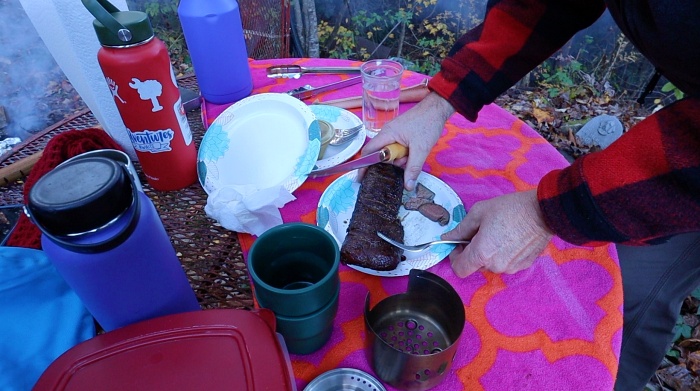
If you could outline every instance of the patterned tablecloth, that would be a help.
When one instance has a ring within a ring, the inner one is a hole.
[[[617,373],[622,327],[622,292],[620,272],[614,245],[597,248],[576,247],[555,237],[531,268],[510,276],[479,272],[464,279],[456,278],[446,260],[428,269],[453,285],[462,299],[466,313],[466,322],[451,373],[435,390],[611,390]],[[527,125],[496,105],[489,105],[482,110],[476,123],[472,123],[457,114],[450,119],[441,138],[426,162],[424,170],[445,182],[458,194],[467,210],[477,201],[506,193],[534,188],[548,170],[566,166],[567,162],[551,145]],[[406,291],[408,277],[376,277],[341,265],[341,292],[339,309],[331,339],[322,350],[306,356],[292,356],[292,363],[299,390],[321,373],[335,368],[352,367],[374,374],[365,355],[363,309],[366,293],[372,291],[372,306],[387,296]],[[251,62],[256,93],[285,91],[308,84],[318,86],[350,77],[346,75],[305,75],[299,79],[273,79],[265,77],[265,69],[271,65],[296,64],[308,67],[317,66],[359,65],[359,62],[324,59],[278,59]],[[338,175],[308,180],[292,194],[297,198],[280,209],[285,222],[301,221],[316,224],[316,208],[324,191]],[[357,84],[310,99],[323,101],[361,95],[361,85]],[[407,71],[402,81],[402,87],[417,84],[427,76]],[[256,237],[239,233],[239,238],[245,255]],[[216,116],[222,107],[209,107],[208,118]],[[408,109],[412,104],[402,104],[401,111]],[[351,109],[354,113],[361,117],[361,109]]]

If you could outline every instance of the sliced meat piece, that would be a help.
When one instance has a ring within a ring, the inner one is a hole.
[[[418,210],[422,215],[431,220],[437,222],[442,226],[446,225],[449,222],[450,218],[449,212],[443,207],[441,205],[433,203],[427,203],[420,206]]]
[[[429,199],[425,198],[416,197],[412,197],[405,201],[403,205],[406,210],[418,210],[421,205],[428,203],[432,203],[433,201]]]
[[[383,240],[376,234],[378,230],[393,239],[402,242],[404,238],[404,230],[398,217],[403,191],[403,170],[393,165],[381,163],[370,166],[362,180],[354,210],[350,220],[346,236],[341,248],[341,262],[350,265],[355,265],[381,271],[394,270],[401,259],[402,251]]]
[[[435,193],[421,183],[418,183],[416,187],[416,197],[419,198],[427,199],[428,200],[433,201],[435,196]]]

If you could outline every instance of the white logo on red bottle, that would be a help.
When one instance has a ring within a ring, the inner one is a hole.
[[[114,80],[108,77],[105,77],[106,81],[114,99],[118,98],[121,103],[126,104],[126,102],[120,95],[119,97],[118,89],[119,87]]]
[[[139,132],[132,132],[127,128],[130,139],[135,150],[141,152],[158,153],[172,151],[170,144],[174,137],[175,132],[171,129],[152,131],[147,130]]]
[[[136,90],[142,100],[150,100],[153,106],[152,108],[152,112],[156,112],[162,110],[163,108],[160,104],[157,98],[161,95],[163,91],[162,84],[156,80],[149,80],[141,81],[136,78],[132,78],[132,82],[128,85]]]
[[[183,137],[186,145],[190,145],[193,139],[190,127],[186,116],[186,112],[182,103],[181,97],[179,98],[175,104],[174,109],[175,114],[178,120]]]

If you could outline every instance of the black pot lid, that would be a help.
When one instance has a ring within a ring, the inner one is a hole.
[[[112,159],[101,157],[91,157],[72,161],[57,167],[40,178],[29,192],[28,208],[35,221],[51,234],[62,236],[90,231],[105,225],[116,218],[132,204],[133,199],[132,186],[124,167]]]

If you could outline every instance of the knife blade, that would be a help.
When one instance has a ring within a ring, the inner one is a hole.
[[[373,164],[387,162],[392,162],[396,159],[402,158],[408,154],[408,149],[403,145],[396,143],[392,143],[378,151],[359,158],[355,160],[324,169],[317,170],[313,170],[307,175],[311,178],[314,178],[352,170],[368,166]]]
[[[355,77],[340,81],[320,86],[315,88],[309,85],[306,85],[286,92],[289,95],[295,97],[301,100],[304,100],[317,95],[322,92],[328,91],[345,87],[356,84],[362,81],[361,76]]]

